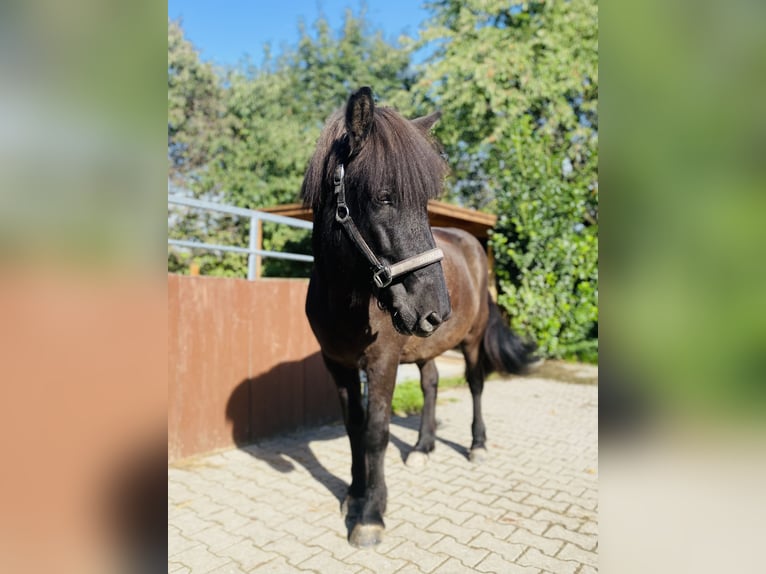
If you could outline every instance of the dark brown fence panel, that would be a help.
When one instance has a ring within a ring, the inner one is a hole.
[[[271,279],[252,282],[247,280],[168,275],[168,367],[169,371],[168,456],[172,460],[236,444],[242,445],[267,436],[340,419],[334,386],[322,362],[318,346],[303,312],[308,281],[292,279]]]

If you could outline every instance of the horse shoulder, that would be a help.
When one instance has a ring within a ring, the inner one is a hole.
[[[438,247],[446,254],[442,263],[450,296],[452,311],[450,318],[430,337],[425,339],[412,337],[407,341],[402,352],[402,362],[415,362],[429,359],[459,345],[476,332],[483,332],[482,315],[486,319],[487,273],[486,255],[481,245],[475,237],[463,230],[451,228],[433,228],[433,233]]]

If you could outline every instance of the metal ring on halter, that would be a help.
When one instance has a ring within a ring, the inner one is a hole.
[[[337,205],[336,210],[335,218],[338,223],[344,223],[348,220],[349,216],[349,208],[344,204],[340,204],[342,205]]]

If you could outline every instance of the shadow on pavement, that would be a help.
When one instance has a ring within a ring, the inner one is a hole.
[[[340,411],[334,386],[319,357],[319,352],[300,360],[281,363],[262,375],[243,380],[230,395],[226,408],[226,418],[231,424],[232,439],[239,449],[266,463],[279,472],[288,473],[294,470],[297,464],[305,468],[316,481],[322,485],[341,502],[345,496],[347,483],[333,474],[319,461],[310,447],[309,442],[317,440],[333,440],[346,435],[343,425],[326,426],[315,431],[304,431],[340,420]]]
[[[311,373],[316,372],[316,356],[312,355],[301,360],[282,363],[260,376],[243,380],[234,390],[227,401],[226,418],[230,422],[233,441],[239,449],[264,462],[281,473],[290,473],[300,464],[320,484],[324,486],[341,504],[345,499],[348,483],[329,471],[314,454],[309,443],[314,441],[333,440],[347,436],[342,423],[306,431],[323,423],[339,421],[339,409],[327,409],[328,392],[335,396],[334,386],[322,372],[315,382],[311,380]],[[420,415],[405,417],[393,416],[391,420],[390,444],[398,450],[403,463],[415,445],[408,444],[394,433],[397,427],[419,432]],[[438,426],[436,440],[467,459],[469,448],[438,436]],[[272,421],[286,419],[291,420],[292,429],[302,429],[302,432],[279,431]],[[318,396],[324,403],[311,401],[313,396]],[[308,385],[316,385],[318,389],[306,390]],[[296,400],[290,393],[303,395]],[[351,462],[349,449],[348,455],[349,467]]]
[[[420,415],[413,415],[406,417],[393,416],[391,420],[391,424],[418,432],[420,425]],[[440,437],[438,431],[439,423],[437,417],[437,425],[436,442],[444,444],[455,451],[459,454],[467,459],[469,455],[469,448],[449,440]],[[414,445],[409,445],[391,433],[390,436],[390,442],[399,450],[402,461],[405,462],[408,455],[414,449]]]
[[[297,464],[306,469],[313,479],[325,487],[340,503],[344,500],[348,486],[346,482],[329,471],[317,458],[307,443],[291,437],[290,439],[275,441],[264,441],[258,444],[242,445],[238,448],[255,458],[264,461],[277,471],[284,473],[292,472]],[[344,427],[339,427],[334,435],[323,436],[321,440],[333,440],[345,435]]]

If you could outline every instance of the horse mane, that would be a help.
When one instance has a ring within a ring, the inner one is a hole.
[[[317,211],[333,188],[333,174],[338,164],[343,163],[346,171],[346,194],[360,198],[369,198],[371,194],[384,189],[396,194],[400,206],[405,208],[423,204],[429,199],[435,199],[441,195],[448,164],[442,159],[437,143],[428,133],[390,108],[376,106],[374,110],[374,120],[370,134],[359,151],[350,156],[343,109],[337,111],[328,119],[318,140],[316,149],[308,165],[301,190],[301,195],[304,205]]]

